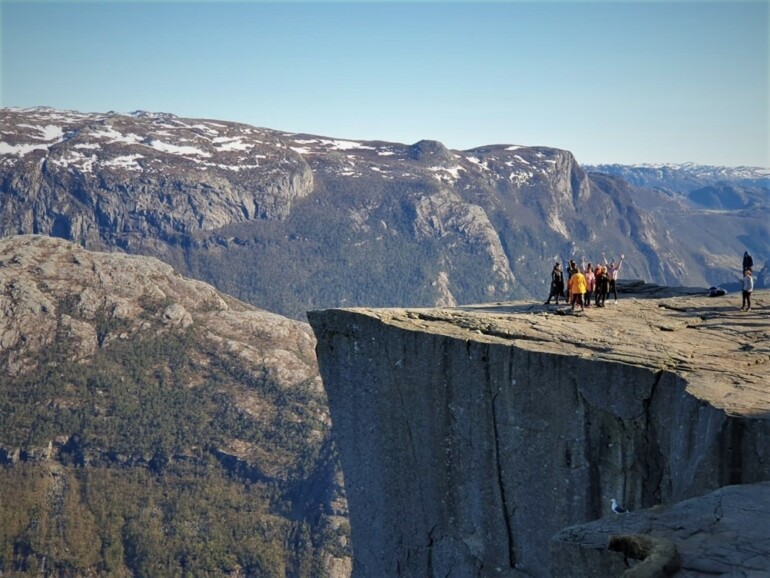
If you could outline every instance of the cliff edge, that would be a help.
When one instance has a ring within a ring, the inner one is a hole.
[[[740,296],[678,295],[640,291],[638,296],[625,296],[619,303],[573,316],[563,309],[516,303],[437,309],[344,309],[309,312],[308,317],[318,339],[317,352],[346,480],[354,554],[354,576],[551,576],[550,538],[561,529],[611,515],[611,497],[634,510],[673,504],[730,485],[770,481],[770,312],[768,291],[755,291],[753,311],[739,312]]]

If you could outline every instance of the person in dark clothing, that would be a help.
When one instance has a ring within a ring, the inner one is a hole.
[[[551,275],[551,279],[550,292],[547,300],[544,304],[550,304],[552,297],[555,297],[555,304],[559,305],[559,297],[563,295],[564,289],[564,282],[563,273],[561,269],[561,264],[557,262],[554,266]]]
[[[597,307],[605,307],[606,298],[609,292],[610,284],[610,277],[607,270],[607,267],[602,267],[600,272],[596,279],[596,303]]]
[[[742,270],[744,271],[749,270],[753,270],[753,260],[752,256],[747,252],[749,251],[745,251],[744,254],[743,259]]]
[[[577,270],[577,265],[574,260],[570,259],[567,268],[567,303],[572,303],[572,296],[569,291],[569,281]]]

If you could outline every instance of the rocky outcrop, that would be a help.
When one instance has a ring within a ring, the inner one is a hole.
[[[770,552],[766,546],[770,541],[770,526],[767,522],[770,511],[770,482],[728,486],[711,493],[666,507],[659,507],[606,518],[586,524],[565,529],[556,535],[551,544],[553,556],[553,575],[586,578],[613,576],[679,576],[729,576],[742,577],[770,575]],[[629,555],[628,550],[617,546],[623,536],[638,537],[667,546],[658,556],[658,573],[644,572],[643,559]]]
[[[618,304],[576,315],[558,308],[512,303],[449,309],[349,309],[310,312],[309,319],[318,339],[317,352],[346,478],[355,559],[354,576],[551,576],[550,539],[559,529],[611,515],[611,497],[633,510],[673,504],[730,485],[770,481],[770,409],[767,293],[759,291],[752,312],[740,312],[736,298],[711,298],[701,295],[661,298],[623,297]]]
[[[54,575],[97,575],[106,563],[116,574],[148,574],[143,564],[162,564],[163,574],[181,571],[232,574],[239,564],[245,575],[306,577],[311,567],[332,578],[348,578],[350,570],[346,503],[338,461],[330,437],[330,419],[314,353],[315,339],[308,325],[248,306],[200,281],[188,280],[157,259],[116,253],[95,253],[61,239],[32,235],[0,239],[0,467],[0,495],[9,496],[0,513],[0,552],[0,574],[14,569],[31,573],[42,563]],[[65,495],[67,507],[44,500],[51,471],[64,488],[76,488],[87,479],[89,490]],[[137,517],[156,515],[162,509],[166,530],[156,536],[149,527],[133,528]],[[76,561],[57,546],[58,541],[88,541]],[[100,495],[101,480],[124,489],[125,496]],[[99,549],[105,541],[114,544],[111,554]],[[26,488],[25,476],[38,481]],[[186,507],[185,500],[197,501],[194,508]],[[193,560],[186,548],[199,552]],[[234,505],[247,499],[248,507]]]

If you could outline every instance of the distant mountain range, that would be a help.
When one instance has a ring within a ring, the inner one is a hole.
[[[636,186],[650,188],[681,198],[685,198],[697,207],[719,210],[738,210],[750,207],[768,205],[770,197],[770,169],[754,167],[718,167],[684,163],[686,164],[638,165],[585,165],[585,169],[590,172],[600,172],[620,178]]]
[[[158,256],[184,274],[206,280],[220,289],[269,310],[302,320],[306,310],[343,305],[422,306],[544,297],[554,260],[626,256],[621,275],[666,284],[706,286],[737,281],[743,250],[751,251],[759,265],[770,256],[766,172],[685,166],[647,167],[579,166],[570,152],[546,147],[492,145],[464,151],[449,150],[435,140],[410,144],[351,140],[285,132],[219,120],[183,119],[167,113],[97,114],[38,108],[0,110],[0,199],[0,231],[4,235],[38,233],[70,239],[92,249],[123,251]]]
[[[633,164],[629,165],[615,164],[584,165],[585,170],[625,176],[633,184],[644,186],[650,186],[656,183],[671,185],[675,179],[690,179],[696,186],[700,183],[726,181],[739,182],[743,184],[763,184],[770,187],[770,168],[752,167],[741,166],[737,167],[713,166],[693,163],[667,163],[665,164]]]

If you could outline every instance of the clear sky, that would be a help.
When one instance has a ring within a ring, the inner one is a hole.
[[[571,150],[581,163],[691,162],[732,166],[770,166],[769,0],[737,1],[490,1],[337,2],[189,1],[149,2],[0,0],[0,24],[2,35],[1,106],[47,106],[89,112],[167,111],[181,116],[230,120],[281,130],[344,138],[410,142],[433,138],[456,150],[489,144],[545,145]]]

